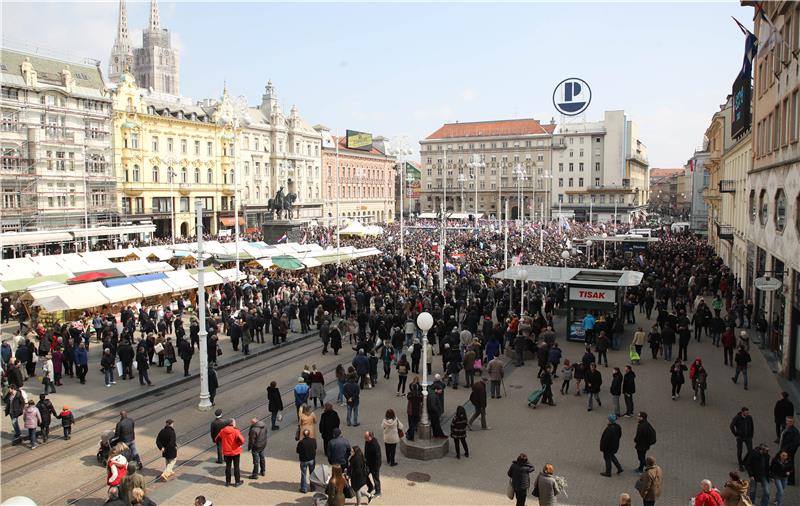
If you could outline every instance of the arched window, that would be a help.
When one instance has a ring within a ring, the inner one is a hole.
[[[230,184],[236,184],[235,172],[232,168],[230,171],[230,181],[229,179]]]
[[[759,205],[760,209],[759,214],[759,220],[762,226],[766,225],[768,218],[768,204],[769,204],[766,190],[761,190],[759,198]]]
[[[138,165],[134,165],[133,170],[133,174],[132,176],[133,182],[139,182],[140,180],[140,169]]]
[[[260,200],[260,190],[257,186],[256,188],[255,191],[255,198],[256,202],[259,202]]]
[[[196,184],[200,184],[201,180],[201,173],[199,168],[196,168],[194,172],[194,183]]]
[[[245,195],[244,197],[245,201],[249,201],[250,199],[250,190],[248,186],[246,186],[245,189]]]
[[[787,201],[785,193],[783,189],[778,189],[775,198],[775,211],[774,220],[776,231],[782,232],[785,228],[786,222],[786,209]]]
[[[207,168],[207,184],[213,184],[213,170],[209,168],[208,170]]]
[[[186,167],[182,167],[184,168],[181,168],[181,183],[187,183],[188,181],[188,171]]]
[[[174,181],[174,170],[172,167],[168,167],[167,178],[167,182],[169,183],[173,183]]]

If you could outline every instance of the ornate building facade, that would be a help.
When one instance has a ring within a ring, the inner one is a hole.
[[[116,196],[111,157],[111,97],[107,92],[98,66],[63,61],[34,54],[2,49],[0,53],[0,83],[2,87],[2,116],[0,124],[0,146],[2,150],[2,162],[0,166],[0,190],[3,195],[1,231],[30,231],[110,225],[115,222]]]

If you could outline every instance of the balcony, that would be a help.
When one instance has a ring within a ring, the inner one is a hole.
[[[719,193],[736,193],[735,180],[720,180],[719,183]]]
[[[718,221],[715,221],[717,235],[721,240],[725,240],[733,243],[734,235],[734,230],[733,226],[720,224]]]
[[[141,196],[144,189],[144,182],[122,182],[122,190],[126,195],[134,197]]]
[[[180,194],[184,196],[188,196],[190,194],[191,190],[191,185],[187,183],[180,183],[178,189]]]
[[[553,143],[551,146],[551,148],[557,150],[561,150],[566,149],[567,146],[565,144],[557,143]]]

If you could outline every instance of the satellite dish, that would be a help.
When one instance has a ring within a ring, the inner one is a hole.
[[[765,276],[756,278],[755,283],[755,287],[760,290],[768,292],[774,291],[779,289],[783,286],[781,280],[767,276]]]

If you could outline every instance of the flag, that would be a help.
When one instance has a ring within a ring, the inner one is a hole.
[[[769,50],[773,44],[782,42],[781,34],[773,22],[766,13],[763,6],[763,2],[758,2],[756,5],[756,14],[762,19],[762,24],[759,35],[758,46],[765,50]]]
[[[307,239],[307,231],[305,231],[302,239],[301,240],[300,244],[305,244]],[[285,234],[284,235],[285,237]]]
[[[694,170],[694,159],[690,159],[689,162],[689,166],[690,172],[693,172]]]
[[[520,254],[515,255],[511,264],[516,266],[521,264],[522,253],[518,253]]]
[[[288,242],[288,237],[286,233],[285,233],[278,239],[277,244],[282,244],[280,243]]]
[[[745,51],[741,73],[748,76],[752,75],[752,64],[758,49],[758,38],[735,18],[731,17],[746,37],[745,47]]]

